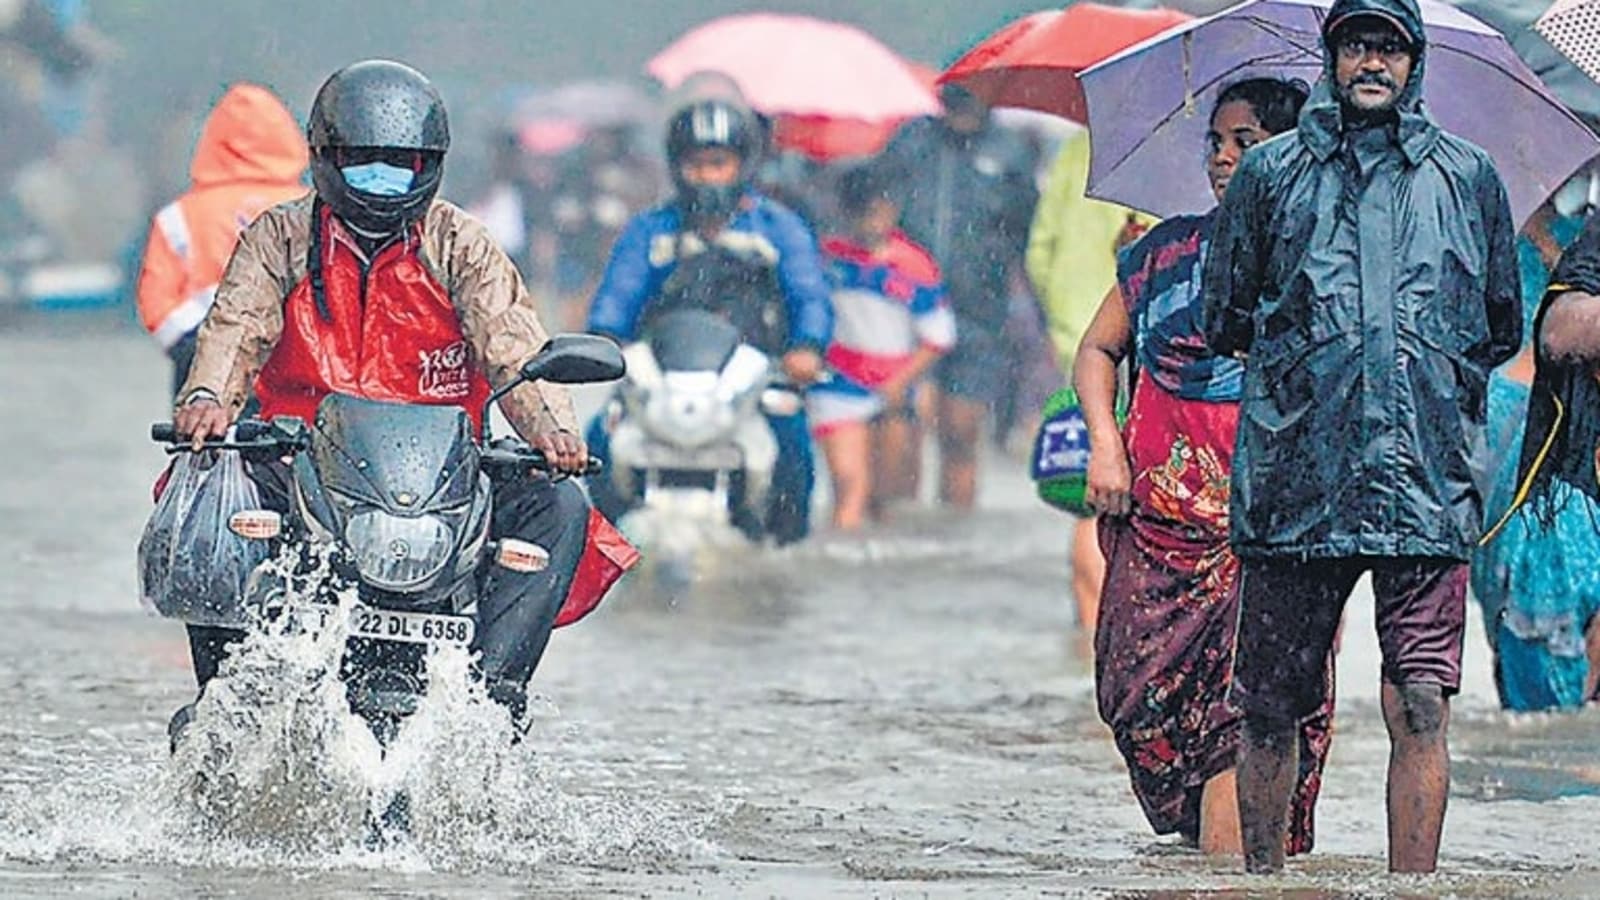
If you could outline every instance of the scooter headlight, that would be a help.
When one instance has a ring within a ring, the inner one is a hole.
[[[380,510],[370,509],[350,515],[345,530],[345,539],[362,579],[381,589],[396,591],[417,590],[428,586],[442,571],[449,559],[453,545],[453,533],[441,518],[431,515],[406,518],[394,516]]]
[[[680,447],[696,447],[722,437],[736,425],[735,411],[715,390],[715,376],[707,373],[671,373],[664,388],[650,396],[645,409],[644,418],[646,428],[652,435]]]

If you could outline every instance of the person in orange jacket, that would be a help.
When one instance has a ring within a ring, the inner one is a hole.
[[[211,112],[200,135],[190,169],[191,189],[154,215],[135,295],[140,319],[173,361],[173,393],[185,381],[194,350],[195,334],[212,305],[218,284],[243,230],[264,210],[307,193],[302,178],[310,159],[302,131],[284,104],[268,89],[241,82],[230,87]]]

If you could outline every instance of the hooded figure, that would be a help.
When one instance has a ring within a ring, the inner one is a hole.
[[[1469,555],[1483,528],[1480,481],[1488,469],[1485,397],[1489,371],[1517,353],[1523,332],[1514,227],[1503,184],[1486,152],[1441,130],[1428,116],[1422,99],[1427,44],[1416,0],[1336,0],[1325,22],[1326,73],[1300,114],[1299,127],[1246,153],[1221,205],[1205,270],[1200,323],[1212,350],[1246,359],[1232,483],[1230,541],[1242,560],[1231,701],[1245,714],[1238,791],[1247,870],[1258,872],[1280,869],[1289,786],[1270,774],[1294,765],[1296,724],[1315,712],[1342,611],[1360,576],[1371,573],[1382,659],[1382,706],[1392,745],[1387,789],[1391,871],[1431,872],[1436,864],[1449,783],[1448,698],[1459,689]]]
[[[1353,15],[1384,16],[1413,41],[1415,63],[1393,111],[1363,120],[1337,96],[1330,47],[1326,73],[1302,112],[1299,129],[1268,142],[1245,157],[1223,203],[1205,278],[1204,329],[1214,351],[1249,356],[1233,488],[1232,538],[1242,556],[1434,556],[1465,560],[1479,536],[1483,517],[1477,479],[1488,464],[1483,451],[1487,373],[1517,352],[1522,333],[1514,223],[1493,161],[1479,147],[1442,131],[1427,114],[1422,98],[1426,51],[1421,17],[1414,0],[1337,0],[1327,19],[1331,31]]]
[[[263,210],[307,193],[301,180],[308,164],[308,147],[299,127],[282,102],[268,90],[250,83],[231,86],[209,115],[201,133],[190,168],[191,190],[156,213],[150,232],[137,288],[137,305],[142,322],[175,361],[174,391],[186,376],[193,349],[193,337],[211,307],[219,281],[241,233]]]

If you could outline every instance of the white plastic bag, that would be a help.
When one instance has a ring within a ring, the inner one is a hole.
[[[247,474],[241,456],[232,450],[177,454],[169,477],[139,543],[139,586],[143,603],[161,616],[199,625],[244,626],[248,620],[240,597],[251,571],[268,557],[268,542],[241,537],[228,528],[234,513],[260,508],[259,491]]]

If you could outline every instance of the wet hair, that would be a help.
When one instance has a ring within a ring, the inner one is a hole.
[[[881,200],[896,203],[892,192],[895,182],[893,166],[879,163],[869,163],[846,170],[837,179],[836,190],[840,211],[851,218],[867,212],[874,202]]]
[[[1309,96],[1309,87],[1304,81],[1273,78],[1251,78],[1236,82],[1225,88],[1219,96],[1212,113],[1213,120],[1218,109],[1231,102],[1242,101],[1250,105],[1263,129],[1274,135],[1296,128],[1300,111]]]

